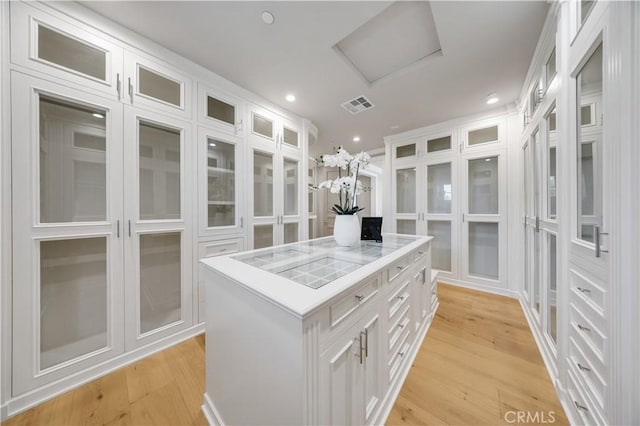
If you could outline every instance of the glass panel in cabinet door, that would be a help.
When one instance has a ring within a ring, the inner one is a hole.
[[[427,140],[427,151],[428,153],[440,151],[447,150],[451,149],[451,136],[445,136],[443,137]]]
[[[396,222],[396,233],[402,234],[416,235],[416,221],[414,220],[398,219]]]
[[[182,106],[182,84],[179,82],[162,75],[144,67],[138,65],[138,91],[142,94],[179,107]]]
[[[557,72],[556,63],[556,49],[553,49],[553,50],[545,65],[546,76],[547,82],[547,88],[555,76]]]
[[[179,231],[169,233],[145,234],[140,235],[140,296],[140,333],[142,334],[175,322],[181,320],[181,235]]]
[[[547,293],[548,308],[547,312],[548,318],[548,333],[551,337],[553,341],[557,344],[558,305],[557,302],[558,299],[557,294],[557,246],[556,235],[552,234],[548,234],[548,276],[547,280],[548,284],[548,295]]]
[[[581,127],[594,125],[593,106],[592,104],[588,104],[586,105],[582,105],[580,108],[580,120],[579,120]]]
[[[396,213],[416,213],[416,171],[415,167],[410,169],[402,169],[396,171]]]
[[[469,251],[469,274],[480,277],[495,280],[499,280],[499,226],[497,223],[483,222],[469,222],[469,229],[468,243]]]
[[[416,155],[416,145],[414,144],[407,144],[409,145],[397,146],[396,149],[396,158],[402,158],[411,157]]]
[[[371,181],[371,177],[365,176],[360,175],[358,180],[361,182],[362,186],[365,190],[358,194],[356,200],[356,205],[360,208],[364,208],[356,214],[359,216],[360,220],[364,217],[368,217],[373,215],[372,211],[371,194],[372,193],[371,189],[372,185]]]
[[[594,127],[589,128],[584,126],[587,117],[579,106],[583,104],[585,97],[602,96],[603,89],[602,78],[603,63],[602,58],[602,44],[594,52],[577,76],[577,97],[576,104],[579,108],[578,118],[579,122],[577,144],[577,192],[578,196],[577,223],[577,234],[579,239],[590,242],[594,242],[594,226],[602,226],[602,162],[599,157],[601,152],[602,131]],[[587,118],[591,121],[591,112]]]
[[[264,136],[270,139],[273,139],[273,129],[274,125],[273,121],[269,119],[258,114],[253,113],[252,122],[252,128],[254,133]]]
[[[498,125],[488,127],[474,130],[468,132],[468,145],[473,145],[499,141],[498,140]]]
[[[284,215],[298,215],[298,186],[299,182],[298,175],[298,162],[293,160],[284,159],[283,179],[284,197]]]
[[[207,116],[214,119],[219,120],[228,124],[235,125],[235,106],[227,103],[216,98],[208,95],[207,98]]]
[[[39,144],[40,223],[59,223],[101,221],[106,220],[106,190],[106,172],[107,146],[106,111],[99,109],[95,109],[63,100],[41,96],[39,100],[40,127]]]
[[[446,214],[451,213],[452,187],[452,178],[451,163],[441,163],[427,166],[427,213]]]
[[[594,5],[595,5],[596,1],[597,0],[580,0],[580,13],[581,23],[584,23]]]
[[[491,157],[469,160],[468,165],[468,209],[470,214],[499,214],[499,197],[498,156]]]
[[[254,225],[254,249],[269,247],[273,246],[273,225]]]
[[[236,211],[236,197],[235,190],[236,186],[235,181],[236,177],[235,162],[235,145],[217,139],[207,138],[207,161],[208,227],[229,226],[235,225]]]
[[[273,216],[273,156],[265,153],[254,152],[254,216]]]
[[[287,223],[285,224],[284,225],[284,242],[285,244],[297,242],[298,240],[298,223]]]
[[[299,135],[297,131],[290,129],[285,126],[283,130],[283,142],[288,145],[295,147],[299,147]]]
[[[309,239],[313,239],[316,238],[316,231],[315,227],[316,219],[312,218],[308,219],[308,237]]]
[[[451,221],[436,221],[428,220],[428,230],[427,234],[434,237],[432,244],[432,268],[448,272],[452,271],[451,252],[452,241],[451,230]]]
[[[102,81],[106,81],[107,53],[103,50],[38,23],[37,30],[37,54],[38,58]]]
[[[540,233],[534,231],[533,238],[533,257],[531,265],[533,271],[531,271],[533,280],[532,283],[533,289],[532,305],[535,311],[540,315],[541,309],[541,275],[540,271],[541,261]]]
[[[42,241],[40,243],[40,369],[42,370],[95,351],[107,347],[108,295],[107,274],[108,266],[106,237]]]
[[[139,208],[140,220],[156,220],[181,219],[181,133],[175,129],[167,128],[155,124],[139,121]]]

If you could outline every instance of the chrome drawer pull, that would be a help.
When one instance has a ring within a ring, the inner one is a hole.
[[[355,297],[359,302],[363,300],[364,298],[364,296],[362,295],[355,295]]]
[[[577,326],[580,330],[588,332],[591,332],[591,329],[587,327],[580,325],[582,324],[577,324]]]
[[[397,266],[397,269],[400,270],[404,269],[404,266]]]
[[[403,295],[399,295],[401,296],[397,296],[397,299],[402,300],[400,301],[404,300],[405,296]]]
[[[401,357],[403,357],[405,354],[405,352],[398,352],[398,353],[397,355]]]
[[[591,369],[588,367],[582,365],[578,362],[576,363],[578,367],[581,371],[584,371],[591,372]]]
[[[406,325],[401,323],[397,325],[397,327],[402,328]]]
[[[588,408],[586,406],[582,405],[576,401],[574,399],[574,403],[576,407],[576,408],[584,411],[589,412]]]
[[[587,293],[590,294],[591,292],[591,290],[589,289],[578,287],[577,286],[577,290],[578,290],[583,293]]]

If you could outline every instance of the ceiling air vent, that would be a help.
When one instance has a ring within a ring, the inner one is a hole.
[[[357,114],[361,112],[374,107],[373,103],[362,95],[358,97],[346,102],[342,104],[343,109],[344,108],[352,114]]]

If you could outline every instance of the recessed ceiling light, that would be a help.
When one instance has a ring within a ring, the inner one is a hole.
[[[353,136],[353,142],[358,142],[360,141],[360,137],[359,136],[355,136],[354,138]]]
[[[270,25],[274,23],[274,16],[271,12],[267,11],[263,11],[261,16],[262,18],[262,20],[265,24]]]
[[[491,158],[487,158],[486,157],[485,162],[490,162],[493,160]]]
[[[499,100],[496,93],[494,92],[495,93],[491,93],[487,96],[487,100],[486,103],[490,105],[493,104],[497,103]]]
[[[285,99],[290,102],[294,102],[296,99],[295,95],[291,94],[287,94]]]
[[[217,145],[213,142],[209,142],[209,146],[211,147],[215,147]]]
[[[96,118],[103,119],[104,117],[104,115],[99,113],[93,113],[92,116]]]

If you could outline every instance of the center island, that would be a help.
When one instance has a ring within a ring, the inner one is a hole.
[[[390,234],[384,234],[384,242],[363,241],[352,247],[340,247],[329,237],[200,260],[205,267],[206,329],[206,387],[203,410],[210,424],[233,425],[314,425],[381,424],[386,420],[438,306],[435,275],[431,273],[431,237]]]

